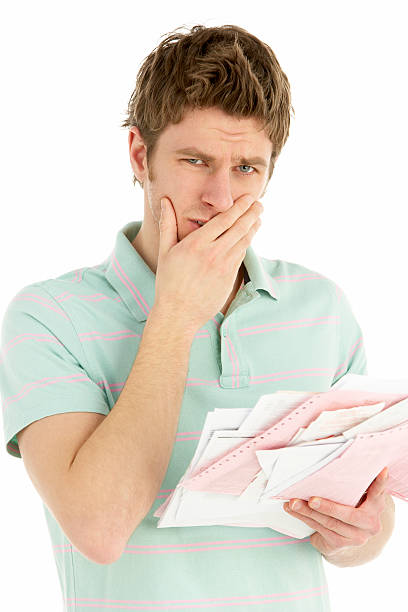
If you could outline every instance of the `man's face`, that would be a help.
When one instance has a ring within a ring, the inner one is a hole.
[[[138,179],[143,181],[145,205],[145,213],[143,224],[144,237],[156,242],[159,236],[160,198],[166,196],[171,200],[176,216],[179,241],[199,227],[193,220],[211,218],[229,209],[240,196],[248,194],[258,201],[264,194],[268,179],[268,171],[272,148],[272,143],[254,119],[237,119],[215,107],[202,110],[194,109],[187,112],[179,124],[169,124],[159,137],[150,164],[150,179],[144,152],[140,154],[138,164],[132,156],[132,146],[136,152],[137,137],[132,145],[132,133],[129,141],[132,167]],[[140,135],[136,127],[130,129],[136,135]]]

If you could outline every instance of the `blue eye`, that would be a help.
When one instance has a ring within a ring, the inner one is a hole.
[[[240,174],[250,175],[254,174],[258,171],[253,167],[248,165],[241,165],[237,167],[244,168],[252,168],[253,170],[253,172],[243,172]],[[185,161],[189,163],[191,164],[189,165],[197,165],[199,164],[191,163],[189,162],[193,162],[204,161],[199,159],[193,158],[189,158],[191,159],[184,159],[181,161]]]
[[[242,165],[238,167],[245,168],[253,168],[254,172],[249,172],[251,173],[245,172],[243,173],[246,174],[254,174],[256,172],[255,168],[251,167],[253,166],[246,165]]]

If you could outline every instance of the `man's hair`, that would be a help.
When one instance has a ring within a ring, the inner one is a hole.
[[[138,72],[135,87],[128,104],[127,117],[120,127],[137,126],[145,143],[149,178],[151,169],[150,165],[158,138],[169,123],[179,124],[188,110],[216,107],[237,118],[253,118],[259,121],[273,147],[268,172],[268,182],[272,175],[275,162],[289,135],[290,110],[294,111],[291,102],[290,84],[271,48],[259,39],[242,28],[234,25],[211,27],[196,24],[186,33],[176,33],[182,26],[169,33],[145,59]],[[133,184],[137,182],[143,187],[142,183],[133,175]]]

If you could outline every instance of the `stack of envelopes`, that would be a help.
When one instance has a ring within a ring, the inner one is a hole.
[[[302,521],[288,514],[283,508],[284,502],[296,497],[306,500],[315,495],[346,505],[356,506],[366,490],[385,466],[389,469],[387,492],[408,501],[408,380],[381,380],[362,375],[347,374],[326,392],[280,391],[262,396],[252,409],[216,409],[208,413],[195,453],[186,472],[172,493],[153,515],[160,518],[157,527],[216,525],[255,527],[268,527],[295,538],[305,538],[315,531]]]

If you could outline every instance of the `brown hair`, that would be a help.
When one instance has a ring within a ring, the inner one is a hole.
[[[178,124],[188,109],[218,107],[228,114],[241,118],[254,118],[260,121],[273,146],[268,175],[268,182],[272,175],[275,162],[289,135],[290,110],[294,111],[291,102],[290,85],[271,48],[265,43],[242,28],[234,25],[211,27],[195,24],[188,33],[176,33],[182,26],[170,33],[145,59],[138,72],[135,87],[128,104],[127,117],[120,127],[137,126],[145,143],[148,168],[150,178],[150,163],[159,136],[169,123]],[[143,185],[134,175],[133,182]]]

